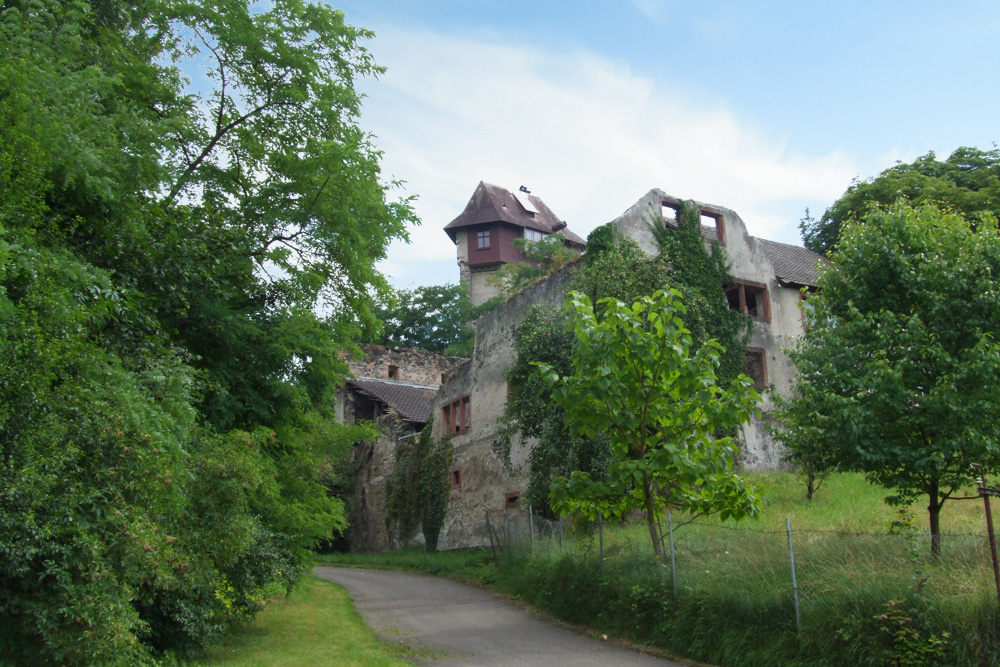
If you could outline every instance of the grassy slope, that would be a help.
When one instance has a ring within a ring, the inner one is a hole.
[[[191,664],[201,667],[300,667],[336,665],[346,667],[400,667],[413,664],[393,656],[388,649],[365,624],[354,608],[345,590],[335,584],[310,577],[303,580],[288,599],[274,603],[261,613],[253,624],[232,633],[203,659]]]

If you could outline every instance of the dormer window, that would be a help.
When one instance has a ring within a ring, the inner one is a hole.
[[[529,241],[534,242],[541,241],[544,235],[539,231],[525,228],[524,233],[524,238]]]
[[[479,231],[476,233],[477,249],[486,249],[490,248],[490,233],[489,229],[484,231]]]

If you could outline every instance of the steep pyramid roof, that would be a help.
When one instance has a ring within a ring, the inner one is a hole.
[[[464,211],[444,228],[454,243],[456,239],[455,230],[474,225],[497,222],[502,222],[548,234],[557,233],[563,235],[570,244],[582,249],[586,244],[585,240],[565,227],[562,222],[540,198],[528,192],[520,191],[515,193],[499,186],[480,181]]]

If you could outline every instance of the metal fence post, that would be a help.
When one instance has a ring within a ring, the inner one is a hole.
[[[669,539],[671,558],[671,565],[673,589],[675,600],[678,595],[678,587],[676,573],[676,565],[672,521],[672,513],[668,513],[668,523]]]
[[[535,543],[534,529],[533,514],[533,507],[529,504],[529,530],[531,550],[534,551]]]
[[[600,510],[598,513],[599,541],[599,547],[600,571],[603,576],[604,570],[603,547],[603,518],[602,513]]]
[[[786,517],[786,528],[788,539],[788,544],[790,557],[794,604],[795,606],[796,624],[797,632],[801,634],[801,624],[796,575],[794,556],[790,523],[790,519]]]
[[[496,545],[494,541],[494,532],[489,519],[489,513],[490,512],[486,511],[486,524],[490,541],[491,548],[493,552],[494,560],[495,567],[499,567],[499,559],[497,550]]]
[[[509,549],[510,545],[509,517],[509,510],[505,509],[504,524],[504,546]]]

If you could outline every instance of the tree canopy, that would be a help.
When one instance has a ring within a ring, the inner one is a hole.
[[[940,512],[944,503],[974,479],[971,463],[995,473],[1000,467],[1000,241],[995,217],[978,215],[975,226],[962,216],[927,204],[916,208],[900,205],[872,211],[862,220],[846,222],[829,266],[820,277],[818,293],[808,299],[808,327],[791,356],[798,371],[794,395],[778,413],[786,428],[782,437],[794,460],[815,469],[857,470],[891,491],[890,502],[906,504],[922,494],[928,496],[932,553],[940,552]]]
[[[1000,150],[981,151],[975,148],[962,147],[956,150],[944,161],[937,160],[933,151],[908,164],[898,163],[872,179],[853,182],[846,192],[817,220],[807,215],[800,224],[805,247],[826,255],[831,254],[840,238],[842,229],[849,220],[863,220],[873,206],[888,207],[901,198],[913,205],[928,203],[935,204],[964,216],[974,225],[982,213],[1000,211]]]
[[[573,336],[570,373],[562,374],[548,364],[538,363],[539,371],[552,388],[552,398],[565,414],[565,426],[571,436],[587,439],[608,438],[613,458],[606,475],[599,480],[580,470],[554,480],[550,499],[560,513],[578,512],[623,515],[636,508],[644,513],[655,554],[662,561],[662,549],[656,521],[667,506],[695,513],[719,512],[723,518],[753,516],[758,512],[756,491],[732,470],[737,449],[733,438],[716,434],[745,422],[755,410],[759,397],[746,376],[740,376],[725,388],[719,388],[715,374],[721,345],[711,339],[693,352],[691,335],[682,322],[685,309],[675,289],[643,297],[630,306],[609,297],[599,302],[600,318],[587,296],[573,291],[566,300],[571,312]]]
[[[381,329],[378,335],[371,338],[371,342],[387,345],[418,348],[450,355],[469,357],[473,352],[475,332],[471,322],[496,305],[497,300],[492,299],[479,306],[472,306],[467,289],[464,285],[445,284],[397,290],[377,306],[375,316],[381,323]]]
[[[337,427],[329,420],[332,393],[346,369],[340,355],[374,322],[372,298],[388,288],[373,266],[415,218],[406,200],[391,202],[379,170],[379,154],[357,124],[360,104],[355,81],[381,72],[361,43],[371,33],[345,25],[342,13],[323,5],[284,0],[260,9],[243,2],[13,0],[0,6],[0,233],[0,591],[0,653],[18,663],[139,664],[153,660],[156,652],[201,645],[232,622],[251,617],[276,585],[291,585],[308,562],[309,548],[345,523],[343,503],[320,484],[315,472],[321,459],[340,456],[367,431]]]

